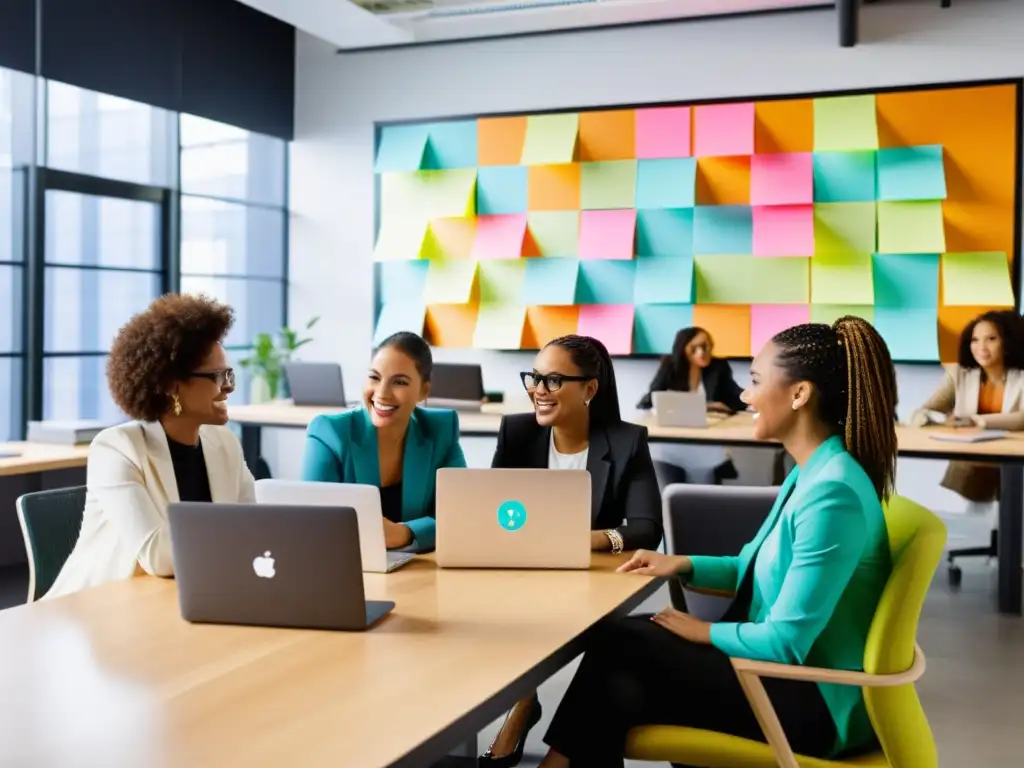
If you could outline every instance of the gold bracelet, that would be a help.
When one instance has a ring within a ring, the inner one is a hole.
[[[624,549],[624,542],[620,533],[612,528],[604,531],[605,534],[608,538],[611,544],[611,552],[614,554],[621,554]]]

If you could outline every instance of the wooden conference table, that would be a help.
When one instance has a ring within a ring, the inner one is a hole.
[[[1012,433],[1003,439],[974,443],[958,443],[936,440],[933,436],[950,430],[934,427],[922,429],[897,426],[900,456],[925,459],[981,461],[999,464],[1001,469],[1001,489],[999,503],[998,568],[998,606],[1001,613],[1022,615],[1022,541],[1024,537],[1024,433]],[[241,426],[243,449],[250,467],[256,467],[261,451],[261,431],[263,427],[286,428],[305,428],[316,415],[336,412],[340,409],[292,405],[288,400],[263,404],[231,406],[231,419]],[[727,418],[712,419],[708,428],[680,428],[657,426],[646,414],[635,421],[648,427],[650,441],[686,444],[703,444],[727,447],[766,447],[774,444],[754,439],[753,422],[749,414],[741,413]],[[502,414],[509,412],[499,405],[485,405],[481,412],[463,412],[459,413],[461,434],[466,437],[496,436]]]
[[[22,475],[84,467],[87,461],[88,445],[68,446],[26,442],[0,442],[0,476]],[[17,454],[11,456],[6,454]]]
[[[625,556],[596,555],[590,571],[485,571],[437,569],[428,555],[389,575],[365,574],[367,598],[395,600],[395,612],[369,632],[336,632],[188,624],[179,617],[175,581],[140,577],[0,612],[0,715],[5,735],[0,741],[0,766],[104,766],[108,768],[278,765],[424,768],[467,741],[581,652],[588,632],[601,617],[628,614],[658,589],[661,580],[613,573]]]

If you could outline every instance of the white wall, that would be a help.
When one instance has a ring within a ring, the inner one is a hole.
[[[938,0],[864,7],[861,44],[849,50],[837,47],[834,12],[795,13],[576,34],[403,49],[373,53],[336,55],[329,45],[300,34],[297,55],[296,137],[291,158],[291,321],[300,323],[313,314],[323,315],[315,342],[308,347],[305,358],[339,360],[351,385],[362,382],[372,333],[373,121],[586,106],[791,93],[1016,76],[1024,75],[1024,48],[1020,43],[1024,6],[1020,0],[976,0],[940,10]],[[964,508],[958,497],[938,487],[942,465],[905,459],[900,466],[900,490],[936,509],[955,512]],[[481,361],[487,388],[516,392],[525,355],[439,350],[438,359]],[[301,433],[273,435],[268,429],[266,453],[277,475],[295,476],[301,455]],[[913,408],[938,382],[938,368],[902,366],[899,372],[901,408]],[[630,409],[654,370],[651,361],[623,361],[616,366],[624,408]],[[490,446],[482,440],[466,447],[472,464],[488,462]],[[737,370],[740,382],[746,381],[746,371]]]

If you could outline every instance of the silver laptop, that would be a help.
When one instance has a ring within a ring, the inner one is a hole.
[[[293,362],[283,365],[291,398],[295,405],[310,406],[347,407],[343,384],[341,367],[338,363],[318,362]]]
[[[591,497],[590,474],[585,470],[512,469],[475,469],[441,468],[436,473],[436,513],[437,519],[436,562],[443,568],[491,568],[586,569],[590,567]]]
[[[339,630],[367,630],[394,609],[393,601],[366,601],[359,557],[359,534],[356,513],[352,508],[261,504],[178,502],[169,505],[168,510],[181,617],[190,622]]]
[[[658,426],[693,428],[708,428],[707,404],[705,394],[701,391],[693,392],[671,391],[652,392],[652,404],[654,412],[655,422]]]
[[[259,504],[348,507],[355,509],[358,521],[361,560],[363,572],[383,573],[390,572],[409,562],[415,555],[410,552],[386,550],[382,519],[382,513],[379,489],[372,485],[269,479],[262,479],[255,483],[256,499]]]

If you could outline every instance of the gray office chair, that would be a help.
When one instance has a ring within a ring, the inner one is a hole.
[[[17,513],[23,536],[29,567],[29,579],[28,602],[33,602],[43,596],[51,587],[78,540],[82,523],[86,494],[86,486],[80,486],[24,494],[16,500]]]
[[[663,517],[666,554],[726,556],[738,554],[743,545],[753,539],[771,510],[779,490],[777,486],[744,487],[737,486],[673,484],[663,491]],[[684,589],[678,578],[669,582],[672,604],[679,610],[684,610],[706,621],[717,621],[725,612],[732,601],[728,598],[706,595]]]

